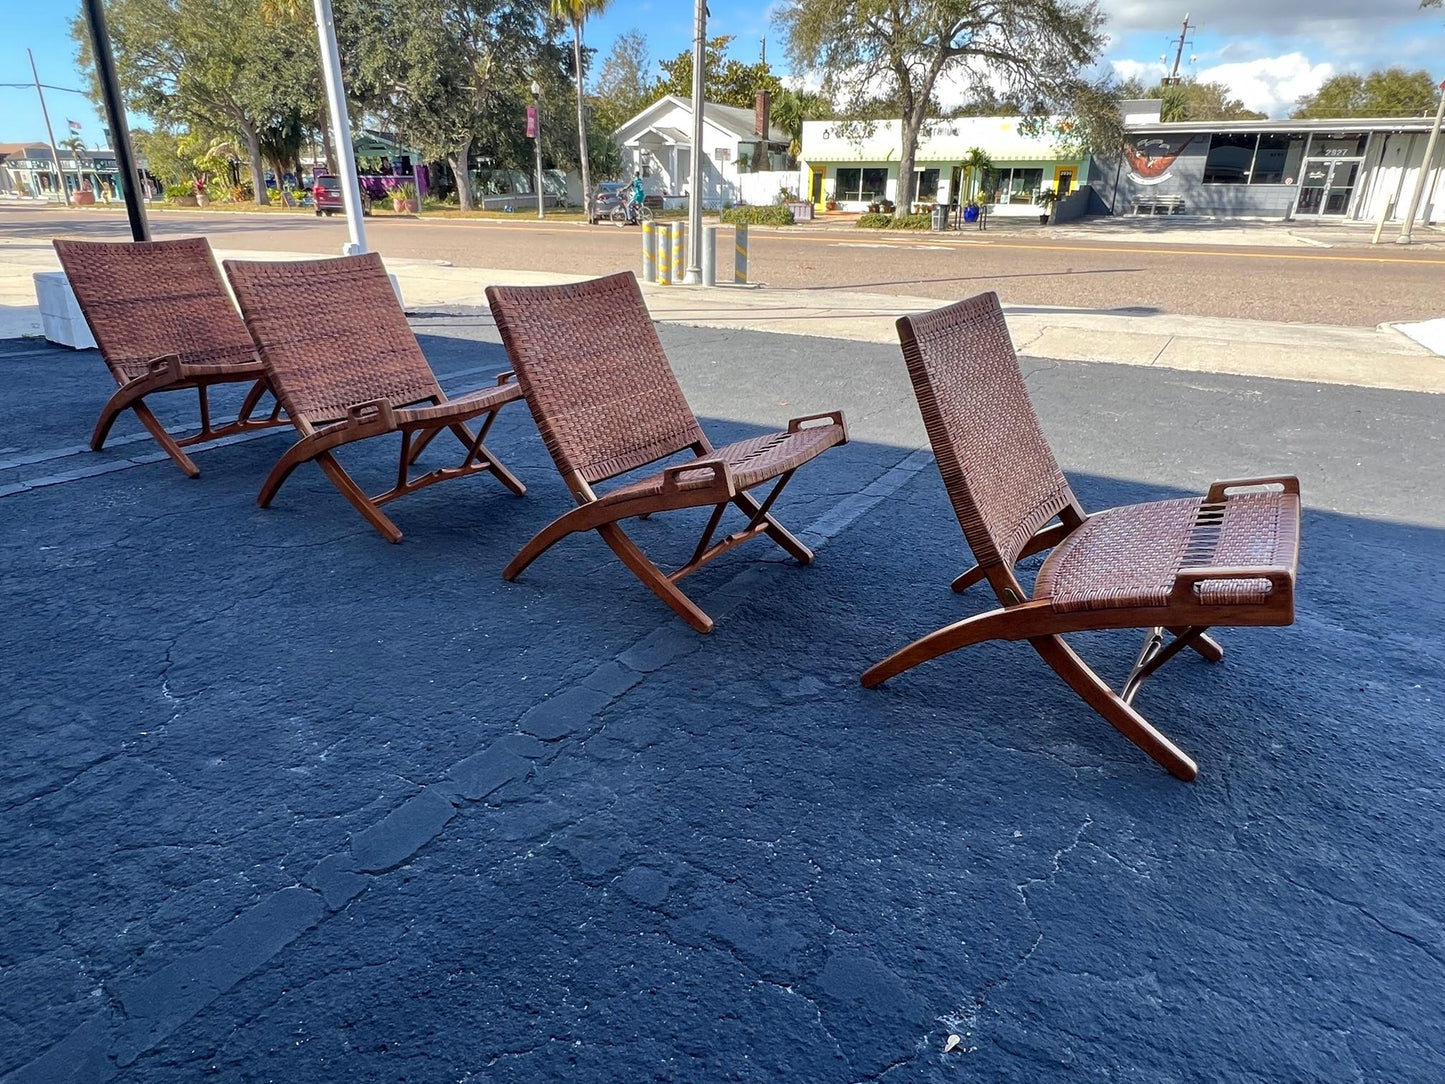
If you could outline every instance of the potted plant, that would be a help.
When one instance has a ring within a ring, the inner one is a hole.
[[[969,223],[974,223],[979,219],[981,212],[981,204],[975,199],[970,199],[965,205],[963,213],[964,222]]]
[[[417,191],[415,185],[410,182],[404,182],[392,189],[391,195],[394,213],[418,213]]]
[[[1053,188],[1046,188],[1037,194],[1035,201],[1042,209],[1040,216],[1040,225],[1047,225],[1054,206],[1057,200],[1057,194]]]

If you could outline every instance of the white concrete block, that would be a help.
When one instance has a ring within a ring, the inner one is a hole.
[[[78,349],[95,349],[96,344],[64,272],[35,272],[33,277],[43,332],[48,341]]]
[[[388,272],[388,277],[399,305],[405,310],[405,304],[397,275],[392,273]]]

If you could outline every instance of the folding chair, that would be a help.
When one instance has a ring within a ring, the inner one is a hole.
[[[956,592],[987,579],[1002,607],[946,626],[904,647],[868,670],[861,680],[869,688],[931,659],[985,640],[1026,640],[1090,707],[1179,779],[1194,779],[1197,765],[1132,707],[1142,682],[1187,646],[1212,662],[1222,658],[1223,649],[1205,633],[1213,626],[1281,626],[1293,623],[1300,509],[1298,478],[1278,477],[1215,482],[1204,497],[1129,505],[1090,515],[1082,509],[1052,454],[1031,405],[998,299],[992,292],[897,322],[903,353],[940,473],[977,564],[953,582]],[[1064,642],[1064,634],[1115,628],[1144,628],[1146,639],[1120,692],[1114,691]],[[1014,567],[1023,557],[1050,549],[1030,593],[1017,578]]]
[[[535,536],[504,569],[504,579],[513,580],[538,556],[569,534],[595,529],[626,566],[694,629],[706,634],[714,621],[678,588],[678,581],[733,547],[764,533],[804,565],[813,553],[773,517],[771,508],[797,468],[848,438],[842,413],[835,412],[792,419],[786,432],[754,437],[716,449],[710,444],[685,398],[664,353],[633,275],[629,272],[581,283],[544,287],[489,287],[486,294],[533,416],[558,469],[578,505]],[[708,506],[714,509],[690,559],[671,574],[661,571],[624,532],[619,521],[669,510]],[[592,486],[684,451],[695,457],[599,495]],[[747,516],[747,525],[709,546],[729,504]],[[747,491],[766,482],[776,483],[760,502]]]
[[[438,482],[489,471],[519,497],[526,489],[483,443],[500,408],[522,396],[509,371],[501,374],[497,385],[449,399],[441,389],[408,324],[378,255],[372,253],[335,259],[276,263],[227,260],[224,265],[245,321],[278,396],[301,436],[271,470],[256,501],[267,508],[286,479],[300,465],[314,460],[341,493],[379,533],[395,544],[403,534],[381,509],[384,504]],[[332,454],[341,446],[392,433],[401,434],[400,456],[394,487],[368,496]],[[444,430],[454,435],[466,451],[461,464],[412,477],[412,469],[423,450]],[[467,423],[481,417],[480,429],[474,433]]]
[[[108,243],[55,239],[54,246],[104,361],[119,386],[104,407],[90,437],[92,450],[100,451],[117,417],[129,408],[176,464],[190,477],[199,477],[200,469],[183,449],[205,441],[284,423],[277,407],[265,420],[251,421],[251,416],[269,387],[263,365],[216,268],[209,245],[203,237],[154,242]],[[165,429],[145,401],[149,395],[185,389],[197,390],[201,428],[196,434],[178,438]],[[223,383],[252,383],[235,420],[215,428],[211,422],[208,388]]]

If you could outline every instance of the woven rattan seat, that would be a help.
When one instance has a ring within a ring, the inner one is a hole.
[[[191,478],[201,473],[184,448],[207,440],[284,423],[278,408],[259,422],[250,418],[269,387],[264,367],[219,274],[207,241],[201,237],[166,241],[117,243],[59,240],[52,242],[103,358],[119,388],[102,410],[91,437],[91,448],[100,451],[117,417],[129,408],[173,460]],[[200,431],[177,439],[160,424],[145,401],[151,394],[195,388],[199,400]],[[251,383],[235,420],[217,427],[211,425],[208,390],[213,384]]]
[[[708,440],[686,400],[663,351],[634,277],[628,272],[586,282],[550,287],[490,287],[486,294],[534,419],[577,505],[534,537],[502,572],[511,581],[545,550],[572,533],[595,530],[634,573],[697,631],[710,632],[714,621],[675,586],[683,577],[742,542],[765,533],[802,564],[812,560],[812,552],[772,516],[772,505],[798,468],[848,438],[841,412],[792,419],[786,432],[756,436],[715,450]],[[664,511],[711,505],[714,511],[689,562],[665,575],[621,529],[620,520]],[[693,457],[598,495],[591,486],[686,452]],[[727,507],[736,506],[749,520],[744,527],[709,546]],[[776,483],[761,503],[746,491],[768,482]]]
[[[898,322],[904,357],[946,490],[978,564],[953,581],[956,592],[987,579],[1003,606],[952,624],[918,639],[868,670],[862,680],[869,688],[935,657],[988,639],[1026,640],[1093,709],[1177,777],[1190,780],[1198,773],[1194,762],[1135,710],[1132,703],[1144,679],[1187,646],[1213,662],[1224,654],[1206,630],[1219,625],[1289,625],[1293,620],[1300,517],[1299,483],[1292,475],[1214,483],[1205,497],[1142,503],[1087,515],[1054,458],[1033,411],[998,299],[991,293]],[[1064,634],[1111,628],[1144,628],[1146,640],[1120,692],[1113,691],[1064,641]],[[1014,568],[1022,558],[1050,549],[1029,593],[1017,577]]]
[[[290,473],[313,459],[343,495],[379,533],[394,543],[402,540],[402,531],[381,511],[380,505],[437,482],[489,471],[519,497],[526,489],[483,444],[499,409],[522,396],[510,372],[501,374],[497,385],[450,399],[445,395],[408,324],[378,255],[372,253],[336,259],[277,263],[227,260],[224,265],[248,329],[276,394],[302,436],[270,471],[257,500],[266,508]],[[395,486],[369,497],[332,454],[341,445],[394,433],[402,438]],[[431,441],[446,430],[464,446],[462,464],[413,476],[412,467]],[[481,418],[480,430],[473,432],[468,423]]]
[[[1200,498],[1189,498],[1127,506],[1093,515],[1053,548],[1035,580],[1033,598],[1047,598],[1057,612],[1170,605],[1180,571],[1186,567],[1293,567],[1299,527],[1299,502],[1297,494],[1245,492],[1229,495],[1221,502],[1207,504]],[[1190,587],[1201,605],[1265,605],[1275,589],[1268,578],[1201,580]]]

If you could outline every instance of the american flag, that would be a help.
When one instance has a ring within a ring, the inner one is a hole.
[[[67,119],[69,127],[72,132],[79,133],[82,129],[82,123]]]

